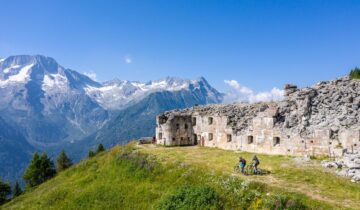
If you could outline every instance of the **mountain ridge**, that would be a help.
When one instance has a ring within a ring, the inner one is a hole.
[[[53,58],[41,55],[21,55],[17,56],[10,56],[0,61],[0,97],[4,100],[0,100],[0,114],[7,123],[13,125],[14,129],[20,132],[31,146],[38,151],[48,151],[53,158],[62,148],[69,148],[69,156],[76,156],[76,161],[87,155],[82,151],[83,157],[71,153],[74,146],[79,145],[75,150],[89,149],[92,141],[98,143],[101,138],[91,139],[90,137],[98,134],[99,129],[103,133],[109,133],[106,128],[117,127],[109,123],[121,123],[120,116],[127,117],[126,112],[138,114],[134,118],[151,122],[159,111],[166,111],[165,107],[172,108],[184,108],[197,104],[218,103],[222,101],[223,95],[214,88],[202,77],[196,80],[168,77],[157,80],[145,82],[131,81],[115,79],[103,82],[94,81],[89,77],[74,70],[62,66]],[[124,143],[141,134],[152,135],[154,123],[150,123],[151,129],[147,132],[141,132],[137,135],[128,135],[126,131],[121,131],[122,135],[118,136],[120,140],[112,138],[109,145],[120,142]],[[168,96],[173,106],[160,107],[156,106],[146,106],[145,102],[154,96],[153,104],[163,104],[158,101],[166,101]],[[130,123],[128,127],[124,128],[131,130]],[[137,121],[138,125],[143,122]],[[138,109],[140,106],[143,110]]]

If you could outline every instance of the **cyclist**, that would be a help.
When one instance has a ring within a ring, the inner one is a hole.
[[[246,160],[242,157],[240,157],[239,160],[239,164],[241,171],[241,173],[244,173],[244,169],[246,165]]]
[[[257,168],[260,163],[259,160],[255,154],[252,159],[252,165],[254,168],[254,173],[256,174],[258,172],[258,168]]]

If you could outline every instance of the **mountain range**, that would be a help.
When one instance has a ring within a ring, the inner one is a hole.
[[[126,143],[130,140],[145,136],[154,136],[155,116],[164,111],[173,109],[190,107],[196,104],[202,104],[221,103],[224,95],[215,89],[202,77],[196,80],[192,80],[170,77],[145,83],[134,81],[120,80],[116,79],[104,82],[95,81],[83,74],[60,65],[52,58],[40,55],[17,55],[0,60],[0,177],[10,180],[19,179],[25,167],[34,151],[46,151],[54,158],[62,148],[76,161],[84,157],[90,149],[101,143],[108,147],[113,145]]]

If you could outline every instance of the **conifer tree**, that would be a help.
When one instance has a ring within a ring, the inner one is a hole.
[[[11,187],[8,183],[2,182],[0,179],[0,205],[6,202],[8,197],[11,193]]]
[[[70,167],[71,165],[72,167],[72,162],[67,156],[64,150],[62,150],[57,160],[57,172],[63,171],[64,170]]]
[[[95,156],[95,154],[91,149],[88,154],[89,159],[90,158]]]
[[[16,181],[13,191],[13,198],[17,197],[23,193],[23,192],[18,182],[19,181]]]
[[[97,154],[101,152],[105,151],[105,149],[103,145],[101,144],[99,144],[97,148],[96,154],[97,152]]]
[[[41,157],[41,178],[42,182],[40,183],[44,182],[53,177],[56,175],[56,170],[53,161],[50,160],[50,159],[45,152],[44,152]]]
[[[37,152],[35,152],[32,160],[25,172],[24,177],[23,177],[28,188],[29,187],[33,187],[38,185],[53,177],[56,173],[55,166],[54,168],[54,163],[50,160],[46,154],[47,153],[43,153],[40,158]]]
[[[41,171],[40,165],[41,167],[41,162],[40,157],[37,152],[35,152],[31,161],[24,174],[23,178],[28,188],[29,187],[33,187],[39,185],[41,182]]]

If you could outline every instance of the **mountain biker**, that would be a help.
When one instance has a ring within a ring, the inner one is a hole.
[[[239,164],[241,171],[241,173],[244,173],[244,169],[246,165],[246,160],[242,157],[240,157],[239,160]]]
[[[258,168],[257,168],[260,163],[259,160],[255,154],[252,159],[252,165],[254,168],[254,173],[256,174],[258,170]]]

